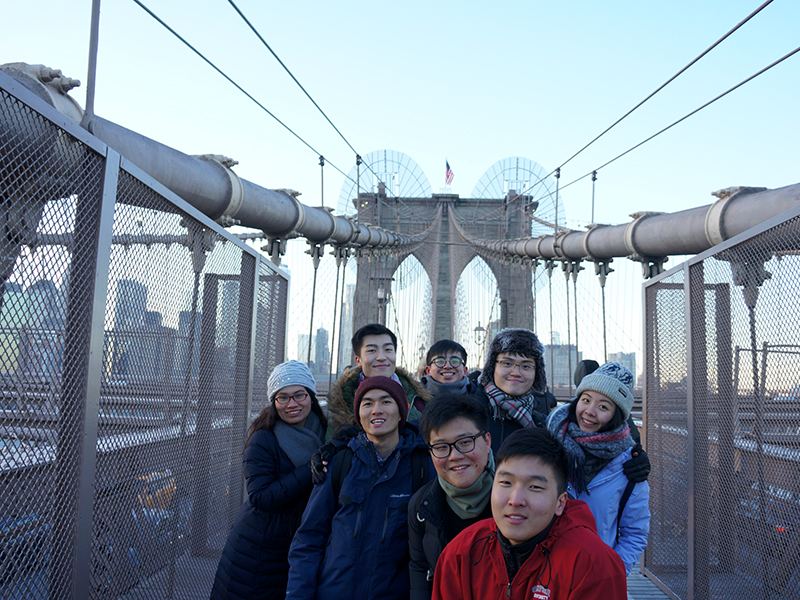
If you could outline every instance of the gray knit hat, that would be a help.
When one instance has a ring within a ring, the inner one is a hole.
[[[494,373],[498,355],[502,353],[509,353],[521,355],[533,360],[536,368],[535,378],[531,390],[539,395],[546,391],[547,385],[542,345],[535,333],[526,329],[516,328],[509,328],[500,331],[493,340],[491,344],[487,361],[480,376],[479,383],[484,386],[494,381]]]
[[[295,360],[290,360],[276,366],[268,378],[268,394],[270,402],[273,402],[274,398],[278,391],[288,386],[297,385],[305,387],[316,398],[315,380],[307,365]]]
[[[587,390],[601,393],[613,401],[622,411],[625,421],[629,417],[633,404],[633,374],[626,368],[616,362],[607,362],[592,373],[583,378],[577,390],[577,397]]]

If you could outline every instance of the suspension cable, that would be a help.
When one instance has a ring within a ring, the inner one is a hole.
[[[562,190],[590,176],[600,170],[604,168],[655,138],[729,94],[794,55],[800,52],[800,46],[772,63],[714,98],[640,142],[593,170],[581,176],[561,187]],[[544,196],[539,200],[545,199],[551,196],[558,191],[558,187],[556,191]]]
[[[333,363],[333,344],[336,343],[336,335],[337,331],[336,322],[338,309],[340,321],[341,319],[341,308],[334,306],[333,321],[333,330],[331,336],[331,345],[332,345],[329,363],[328,394],[329,398],[332,381]],[[342,261],[339,254],[336,261],[337,265],[335,290],[333,298],[335,303],[338,296],[340,274]],[[336,346],[338,361],[338,345]],[[333,251],[338,252],[338,248]],[[337,370],[337,377],[338,375],[338,368]]]
[[[352,151],[357,154],[355,149],[312,97],[278,56],[261,35],[255,27],[238,7],[233,0],[228,0],[229,3],[240,16],[258,38],[274,57],[323,116]]]
[[[572,396],[572,362],[571,339],[571,327],[569,311],[570,300],[569,287],[569,273],[568,270],[565,274],[566,294],[566,306],[567,336],[567,344],[566,351],[567,349],[568,367],[567,377],[570,399]]]
[[[252,101],[302,143],[316,154],[322,154],[312,146],[304,139],[242,87],[185,39],[139,0],[132,0],[166,29],[187,46],[191,50],[229,82]],[[329,164],[341,174],[352,181],[350,177],[340,169],[336,165],[329,161]]]
[[[229,3],[258,38],[312,103],[341,138],[354,154],[359,154],[353,146],[322,109],[319,105],[270,46],[249,19],[243,13],[233,0],[228,0]],[[367,169],[371,171],[378,180],[385,184],[368,163],[365,163]]]
[[[694,59],[650,94],[603,131],[560,165],[559,167],[563,167],[606,134],[613,128],[630,115],[681,75],[726,39],[770,4],[774,0],[767,0],[748,16],[720,38]]]

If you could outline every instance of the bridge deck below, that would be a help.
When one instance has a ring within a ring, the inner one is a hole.
[[[192,557],[185,555],[176,562],[175,587],[172,597],[166,594],[169,568],[163,569],[152,577],[142,582],[138,586],[119,596],[119,600],[206,600],[213,581],[218,559],[205,557]],[[657,587],[652,581],[641,574],[637,563],[628,578],[628,600],[669,600],[668,596]]]

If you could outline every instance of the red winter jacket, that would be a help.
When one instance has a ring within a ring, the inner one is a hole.
[[[568,500],[564,512],[556,520],[546,539],[536,547],[509,584],[505,562],[497,537],[497,526],[493,519],[484,520],[466,529],[449,544],[439,558],[434,577],[433,600],[503,600],[508,598],[522,600],[627,600],[627,584],[624,565],[618,555],[597,536],[594,517],[584,501]]]

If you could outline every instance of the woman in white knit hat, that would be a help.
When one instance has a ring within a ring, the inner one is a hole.
[[[562,443],[570,460],[569,496],[587,502],[595,518],[598,535],[619,554],[629,572],[647,544],[650,517],[648,483],[630,481],[623,471],[623,463],[630,460],[634,442],[627,422],[633,403],[633,374],[617,362],[608,362],[581,380],[575,400],[552,411],[548,420],[548,428]]]
[[[245,447],[243,461],[248,496],[240,509],[223,551],[211,595],[212,600],[233,599],[285,599],[288,573],[288,550],[313,487],[309,463],[311,456],[322,444],[327,426],[326,418],[316,398],[315,380],[307,366],[297,361],[289,361],[276,366],[268,380],[268,392],[270,403],[253,421]]]

